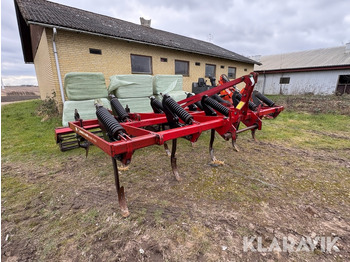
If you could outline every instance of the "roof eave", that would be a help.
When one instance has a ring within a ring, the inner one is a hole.
[[[350,64],[346,65],[336,65],[328,66],[312,67],[298,68],[294,68],[274,69],[264,69],[256,70],[254,71],[260,73],[265,74],[284,73],[303,72],[322,71],[333,70],[337,70],[350,69]]]
[[[33,63],[34,59],[32,51],[32,46],[29,26],[23,17],[19,8],[17,1],[14,1],[17,21],[21,42],[22,50],[25,63]]]

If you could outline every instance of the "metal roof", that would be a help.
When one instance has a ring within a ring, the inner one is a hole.
[[[346,50],[346,45],[337,47],[329,48],[325,48],[313,50],[280,54],[275,55],[261,56],[260,61],[263,64],[259,66],[255,65],[254,69],[257,71],[279,70],[290,69],[322,68],[333,67],[346,66],[350,65],[350,50]]]
[[[105,36],[130,41],[135,41],[140,43],[158,46],[182,51],[194,53],[236,61],[252,64],[256,64],[258,62],[208,42],[203,41],[164,31],[136,24],[111,17],[106,16],[71,7],[43,0],[15,0],[18,25],[20,30],[23,51],[26,62],[32,62],[32,55],[27,52],[31,48],[30,39],[27,38],[30,35],[28,25],[35,24],[51,27],[56,27],[69,30],[76,30],[81,32]]]

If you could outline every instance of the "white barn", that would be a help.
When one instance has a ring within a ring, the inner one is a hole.
[[[256,89],[264,94],[282,94],[286,95],[303,94],[322,94],[326,95],[335,93],[340,95],[346,93],[350,94],[350,42],[344,46],[290,53],[266,56],[254,57],[254,59],[262,63],[262,65],[255,65],[254,70],[259,73],[259,77]]]

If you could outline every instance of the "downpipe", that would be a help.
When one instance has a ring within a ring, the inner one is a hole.
[[[60,90],[62,101],[64,104],[65,102],[65,98],[64,94],[62,81],[61,76],[59,64],[57,52],[56,43],[56,39],[57,31],[55,27],[53,29],[53,49],[55,61],[57,72],[59,84]]]

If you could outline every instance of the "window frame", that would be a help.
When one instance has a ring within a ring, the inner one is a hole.
[[[280,84],[290,84],[290,77],[280,77]]]
[[[190,75],[190,66],[189,61],[181,60],[177,60],[177,58],[174,62],[174,67],[175,75],[181,75],[187,77]],[[187,74],[179,73],[176,72],[176,63],[178,62],[187,64]]]
[[[228,66],[228,68],[227,75],[229,79],[236,79],[237,72],[237,68],[236,67]],[[229,69],[230,71],[230,69],[234,69],[234,76],[233,77],[231,76],[230,75]]]
[[[131,73],[134,74],[148,74],[152,75],[153,73],[153,69],[152,56],[143,55],[135,54],[130,54]],[[138,57],[149,58],[149,60],[150,72],[144,72],[134,71],[133,68],[133,60],[132,58],[134,57]]]
[[[205,67],[205,77],[209,77],[209,75],[207,73],[207,66],[213,66],[214,68],[214,74],[210,76],[215,77],[216,77],[216,65],[214,64],[207,64],[206,62]]]

